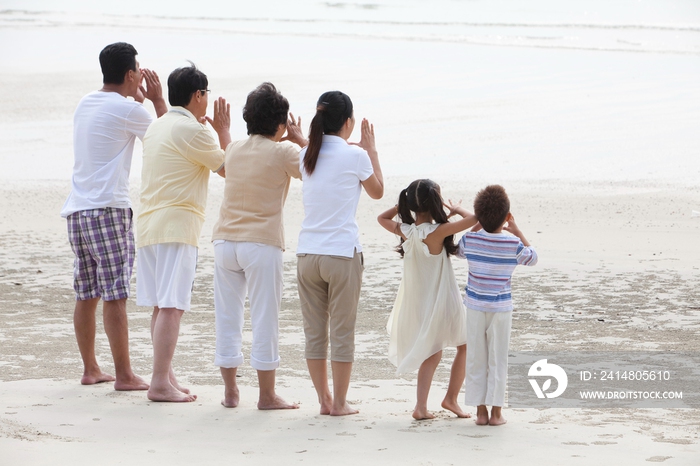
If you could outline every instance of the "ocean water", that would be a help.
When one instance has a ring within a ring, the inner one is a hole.
[[[695,185],[700,179],[700,7],[698,0],[555,1],[475,0],[322,2],[314,1],[209,2],[193,7],[192,2],[138,1],[116,2],[1,0],[0,13],[0,83],[8,93],[0,120],[0,178],[69,179],[72,161],[72,112],[81,95],[101,86],[97,56],[104,45],[120,40],[135,44],[142,65],[156,70],[164,82],[171,70],[193,60],[209,77],[214,96],[226,96],[237,114],[248,92],[262,81],[272,81],[289,98],[293,112],[309,123],[319,94],[337,88],[352,96],[358,118],[367,117],[375,126],[384,175],[448,177],[500,180],[656,180]],[[233,138],[246,137],[242,118],[233,116]],[[131,177],[139,176],[140,161],[137,149]]]

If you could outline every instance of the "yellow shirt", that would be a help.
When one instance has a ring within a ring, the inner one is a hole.
[[[299,150],[289,142],[278,143],[260,135],[253,135],[245,140],[232,142],[226,149],[225,164],[227,168],[224,194],[219,219],[213,230],[213,240],[220,240],[263,243],[284,249],[283,208],[288,192],[291,176],[300,180],[299,161]]]
[[[209,129],[197,121],[193,114],[182,107],[173,107],[170,111],[150,125],[143,140],[143,163],[140,199],[140,210],[137,220],[137,247],[173,242],[198,246],[198,240],[204,220],[209,176],[209,171],[217,171],[222,167],[224,154]]]

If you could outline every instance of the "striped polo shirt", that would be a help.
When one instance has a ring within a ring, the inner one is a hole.
[[[485,312],[503,312],[512,311],[513,307],[511,297],[511,276],[517,264],[531,266],[537,264],[537,254],[533,248],[524,246],[522,242],[518,237],[504,232],[496,233],[491,233],[481,230],[476,232],[466,232],[459,242],[458,256],[468,260],[469,268],[468,280],[464,302],[469,309]]]

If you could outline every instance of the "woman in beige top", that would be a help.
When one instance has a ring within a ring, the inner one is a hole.
[[[278,339],[278,316],[282,298],[284,237],[282,212],[292,177],[300,179],[299,164],[299,148],[286,141],[291,141],[302,147],[308,145],[300,128],[300,121],[295,121],[292,114],[288,120],[289,103],[271,83],[263,83],[249,94],[242,113],[250,138],[228,144],[225,155],[226,178],[224,196],[218,221],[214,229],[215,270],[214,281],[216,325],[216,347],[215,364],[220,367],[225,386],[225,395],[222,404],[226,407],[237,407],[239,400],[239,391],[236,382],[237,367],[244,362],[241,350],[245,298],[248,291],[253,338],[250,360],[251,366],[257,370],[260,393],[258,403],[258,409],[280,409],[299,408],[296,404],[287,403],[275,393],[275,371],[279,364]]]

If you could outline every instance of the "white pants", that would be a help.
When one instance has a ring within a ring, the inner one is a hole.
[[[198,251],[196,247],[185,243],[163,243],[138,248],[137,267],[137,305],[164,308],[173,308],[185,311],[190,311],[191,298],[196,266]]]
[[[500,407],[504,406],[507,377],[508,361],[508,354],[512,317],[512,311],[506,312],[484,312],[467,309],[467,356],[466,371],[465,404],[472,406],[488,405]]]
[[[215,259],[214,288],[216,325],[216,351],[214,365],[226,368],[235,368],[242,364],[244,359],[241,351],[245,300],[247,291],[249,294],[251,323],[253,338],[250,360],[252,368],[265,371],[276,369],[279,365],[278,336],[278,318],[282,295],[283,251],[278,247],[258,243],[244,242],[214,241]]]

